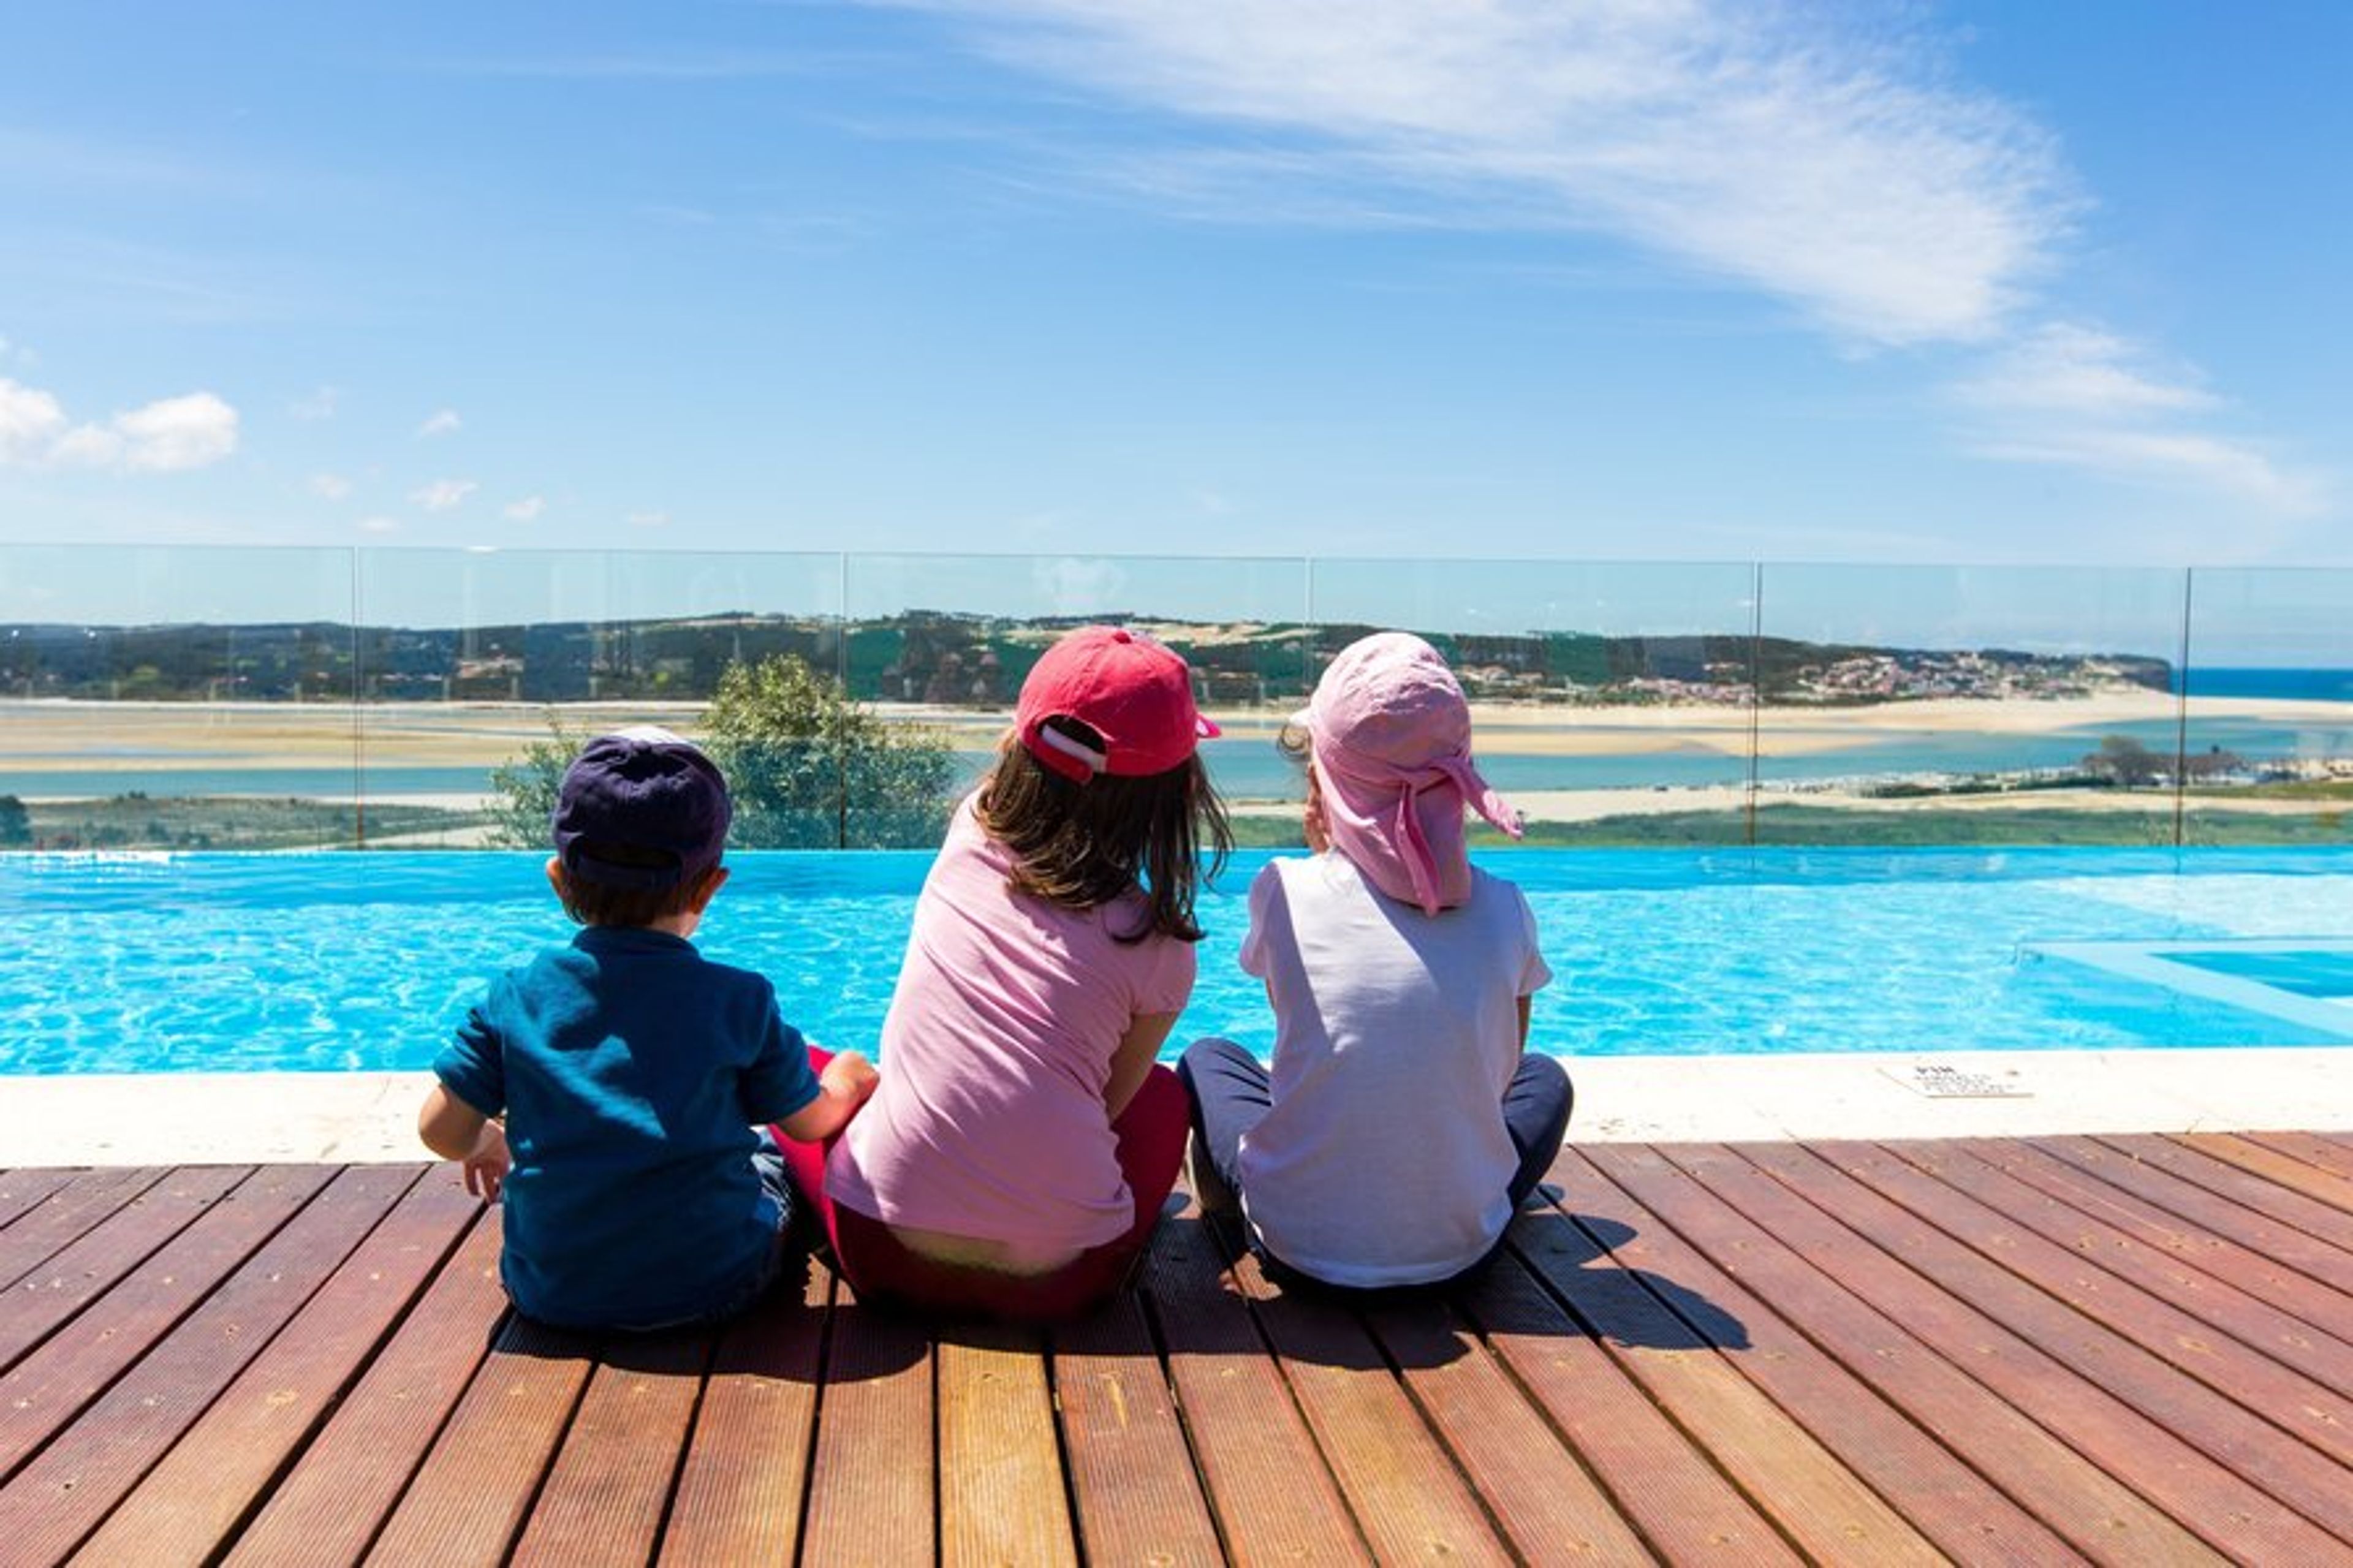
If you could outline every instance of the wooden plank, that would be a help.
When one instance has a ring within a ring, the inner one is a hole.
[[[183,1229],[201,1217],[213,1202],[250,1173],[240,1167],[199,1167],[172,1172],[21,1277],[5,1293],[5,1313],[0,1313],[0,1370],[8,1367]]]
[[[408,1315],[238,1537],[225,1561],[237,1568],[313,1568],[360,1561],[481,1363],[506,1313],[507,1300],[497,1274],[501,1237],[499,1210],[475,1205],[479,1217]],[[455,1166],[441,1166],[425,1177],[427,1186],[463,1192]]]
[[[2202,1225],[2190,1215],[2208,1211],[2225,1223],[2243,1211],[2186,1184],[2175,1184],[2188,1193],[2168,1207],[2103,1178],[2097,1167],[2068,1163],[2048,1147],[2052,1139],[2027,1141],[1959,1141],[1959,1149],[2138,1239],[2211,1279],[2225,1280],[2316,1327],[2353,1322],[2353,1293],[2339,1290]],[[2110,1158],[2106,1166],[2129,1177],[2138,1168]],[[2139,1172],[2148,1181],[2173,1182],[2161,1173]]]
[[[72,1168],[22,1168],[0,1172],[0,1232],[15,1223],[25,1213],[47,1198],[50,1194],[85,1173]]]
[[[595,1340],[511,1316],[364,1560],[394,1568],[431,1562],[438,1568],[503,1563],[522,1526],[594,1365]]]
[[[2087,1259],[2076,1249],[2057,1245],[2003,1213],[1881,1149],[1847,1161],[1848,1173],[2091,1321],[2237,1405],[2247,1418],[2232,1424],[2246,1436],[2233,1461],[2244,1472],[2272,1443],[2275,1428],[2299,1437],[2340,1466],[2353,1462],[2353,1402],[2230,1336],[2216,1334],[2193,1316]],[[2074,1324],[2045,1309],[2037,1296],[2017,1294],[2056,1335],[2070,1331]],[[2087,1333],[2072,1342],[2098,1356],[2109,1348],[2106,1337]],[[2229,1458],[2224,1438],[2218,1432],[2215,1451]],[[2347,1508],[2343,1523],[2353,1529],[2353,1507]],[[2202,1403],[2189,1394],[2191,1408]]]
[[[801,1556],[806,1563],[852,1565],[931,1563],[936,1559],[938,1514],[933,1357],[927,1339],[910,1321],[859,1301],[846,1281],[836,1282]]]
[[[685,1568],[713,1563],[792,1563],[797,1552],[814,1438],[825,1325],[833,1293],[833,1275],[820,1264],[809,1259],[721,1336],[711,1365],[660,1548],[660,1561]]]
[[[1676,1426],[1561,1300],[1582,1298],[1608,1321],[1620,1317],[1595,1301],[1600,1293],[1638,1287],[1625,1280],[1588,1233],[1559,1213],[1518,1217],[1508,1233],[1510,1252],[1461,1295],[1461,1306],[1490,1346],[1658,1555],[1671,1563],[1712,1559],[1746,1563],[1796,1563],[1798,1553],[1690,1437]],[[1689,1346],[1705,1343],[1686,1332],[1677,1342]]]
[[[170,1173],[161,1167],[124,1167],[66,1173],[67,1180],[27,1206],[0,1232],[0,1284],[12,1285]]]
[[[1216,1563],[1222,1553],[1206,1496],[1201,1489],[1171,1386],[1137,1294],[1124,1290],[1086,1318],[1057,1328],[1051,1335],[1052,1373],[1073,1503],[1085,1559],[1094,1563]]]
[[[1639,1535],[1482,1341],[1442,1301],[1428,1300],[1377,1306],[1366,1313],[1366,1322],[1423,1414],[1486,1505],[1521,1561],[1633,1563],[1654,1560]]]
[[[641,1564],[651,1562],[716,1333],[707,1331],[609,1336],[511,1560],[523,1568],[551,1565]]]
[[[1005,1564],[1077,1565],[1074,1527],[1066,1499],[1041,1332],[1031,1328],[971,1324],[941,1334],[935,1350],[938,1406],[940,1560],[944,1568]]]
[[[1369,1553],[1311,1433],[1233,1280],[1226,1272],[1208,1223],[1195,1211],[1163,1221],[1155,1233],[1146,1269],[1146,1300],[1207,1496],[1229,1562],[1244,1564],[1283,1563],[1344,1563],[1369,1562]]]
[[[2198,1229],[2230,1241],[2341,1292],[2353,1293],[2353,1256],[2242,1203],[2238,1198],[2188,1179],[2161,1164],[2090,1137],[2038,1138],[2035,1146],[2084,1173],[2155,1203]],[[2210,1167],[2212,1163],[2184,1155]]]
[[[2099,1139],[2118,1152],[2177,1176],[2320,1241],[2343,1257],[2353,1259],[2353,1213],[2309,1196],[2296,1188],[2282,1184],[2272,1173],[2256,1173],[2223,1159],[2208,1149],[2166,1137]]]
[[[1570,1307],[1600,1333],[1614,1357],[1685,1430],[1705,1432],[1712,1457],[1799,1549],[1820,1559],[1862,1555],[1877,1563],[1934,1563],[1943,1558],[1925,1536],[1737,1370],[1722,1350],[1696,1337],[1690,1323],[1621,1267],[1614,1271],[1555,1271]]]
[[[2299,1160],[2353,1184],[2353,1146],[2312,1132],[2268,1131],[2242,1133],[2247,1141]]]
[[[2232,1429],[2242,1412],[2125,1342],[2094,1327],[1841,1173],[1834,1163],[1800,1145],[1742,1144],[1730,1151],[1778,1180],[1760,1184],[1754,1175],[1710,1181],[1711,1189],[1767,1229],[1831,1262],[1840,1281],[2121,1479],[2220,1551],[2278,1561],[2320,1561],[2335,1549],[2329,1537],[2301,1512],[2208,1453],[2208,1418]],[[2307,1475],[2288,1476],[2287,1489],[2304,1497]],[[2266,1447],[2272,1453],[2298,1448],[2273,1435]],[[2226,1431],[2227,1447],[2240,1448],[2243,1436]],[[1699,1152],[1672,1149],[1679,1163]],[[2345,1505],[2316,1498],[2331,1513]]]
[[[2312,1200],[2340,1218],[2353,1219],[2353,1179],[2298,1156],[2279,1151],[2246,1138],[2223,1133],[2178,1136],[2172,1142]],[[2353,1225],[2348,1225],[2332,1237],[2339,1246],[2353,1247]]]
[[[76,1556],[94,1567],[131,1562],[152,1565],[209,1563],[438,1268],[480,1208],[454,1179],[417,1181],[396,1207],[152,1470]]]
[[[1587,1150],[1597,1174],[1577,1184],[1581,1207],[1637,1231],[1619,1256],[1654,1289],[1693,1295],[1736,1321],[1746,1344],[1733,1363],[1956,1560],[2051,1563],[2081,1555],[2107,1562],[2220,1562],[2215,1554],[2168,1519],[1929,1351],[1894,1321],[1848,1294],[1812,1262],[1725,1206],[1656,1151],[1611,1145]]]
[[[1230,1264],[1347,1503],[1377,1559],[1386,1563],[1424,1560],[1505,1563],[1511,1555],[1496,1527],[1414,1404],[1356,1311],[1319,1291],[1281,1289],[1267,1279],[1255,1257],[1245,1252]]]
[[[320,1191],[335,1173],[331,1166],[269,1166],[244,1182],[113,1287],[96,1310],[85,1310],[0,1377],[0,1479],[15,1472],[138,1359]]]
[[[2192,1344],[2211,1331],[2276,1360],[2311,1379],[2340,1402],[2353,1392],[2353,1342],[2336,1338],[2254,1294],[2181,1263],[2174,1254],[2145,1245],[2126,1228],[2109,1225],[1964,1151],[1941,1142],[1886,1144],[1887,1151],[1968,1195],[2073,1258],[2094,1260],[2104,1271],[2129,1283],[2203,1326],[2184,1328]],[[2345,1321],[2353,1324],[2353,1302]]]
[[[71,1552],[251,1361],[366,1236],[416,1179],[414,1168],[347,1167],[219,1286],[163,1342],[125,1373],[0,1490],[0,1534],[21,1563],[53,1563]]]

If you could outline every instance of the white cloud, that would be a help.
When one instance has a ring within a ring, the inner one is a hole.
[[[546,504],[543,496],[533,495],[508,503],[502,510],[502,515],[512,521],[527,522],[536,520],[544,510]]]
[[[401,525],[397,520],[388,516],[375,515],[362,520],[355,525],[360,531],[378,535],[391,534],[400,531]]]
[[[336,414],[340,397],[338,388],[322,384],[308,394],[292,401],[288,406],[288,413],[296,419],[311,422],[332,419]]]
[[[2066,235],[2079,205],[2047,133],[1998,99],[1952,85],[1939,38],[1884,27],[1864,34],[1838,8],[1756,5],[1747,0],[1498,0],[1474,6],[1405,0],[1261,0],[1248,5],[1177,5],[1166,0],[936,0],[936,7],[973,20],[984,48],[1121,101],[1233,127],[1240,142],[1187,168],[1198,192],[1230,188],[1256,211],[1263,196],[1302,193],[1325,206],[1350,190],[1367,212],[1482,214],[1500,225],[1571,226],[1611,234],[1686,266],[1784,298],[1840,334],[1888,344],[1978,339],[1996,330]],[[1088,172],[1117,182],[1134,176],[1134,151],[1113,144]],[[1161,178],[1176,174],[1178,159],[1153,153]]]
[[[0,376],[0,465],[117,468],[142,471],[175,471],[209,466],[234,453],[238,442],[239,416],[236,409],[213,393],[202,392],[156,401],[112,416],[106,424],[71,424],[53,394]]]
[[[349,479],[332,473],[319,473],[311,477],[307,485],[312,494],[332,501],[338,501],[349,498],[354,487]]]
[[[634,527],[655,529],[667,527],[671,520],[667,512],[655,510],[639,510],[626,513],[625,521]]]
[[[1950,389],[1968,418],[1962,435],[1972,452],[1999,460],[2064,466],[2143,484],[2189,484],[2283,514],[2307,515],[2324,504],[2323,488],[2315,478],[2284,470],[2257,443],[2192,427],[2191,416],[2211,421],[2229,413],[2224,401],[2205,389],[2193,369],[2158,365],[2150,352],[2106,331],[2069,322],[2048,322],[2018,339]]]
[[[434,481],[410,493],[408,499],[427,511],[442,512],[459,508],[480,486],[472,479],[446,479]]]
[[[236,409],[208,391],[162,400],[115,416],[112,425],[124,442],[122,461],[135,469],[178,470],[206,467],[228,456],[237,448],[239,419]]]
[[[419,438],[429,438],[454,433],[461,427],[462,420],[454,409],[443,408],[429,416],[420,426],[415,434]]]

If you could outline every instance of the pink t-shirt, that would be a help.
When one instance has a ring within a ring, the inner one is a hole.
[[[1089,910],[1068,910],[1014,891],[1008,883],[1011,854],[982,831],[970,800],[959,807],[917,903],[910,942],[881,1039],[879,1088],[836,1143],[826,1170],[833,1200],[886,1223],[1002,1243],[1010,1258],[1055,1258],[1113,1240],[1134,1226],[1133,1199],[1117,1162],[1103,1097],[1115,1048],[1137,1016],[1181,1011],[1197,973],[1192,944],[1162,935],[1122,944],[1111,933],[1132,930],[1146,917],[1141,894]]]

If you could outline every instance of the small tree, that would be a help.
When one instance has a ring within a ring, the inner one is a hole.
[[[2158,754],[2137,740],[2125,735],[2104,736],[2097,751],[2084,757],[2081,765],[2088,773],[2118,785],[2132,787],[2156,784],[2170,773],[2170,760]]]
[[[779,654],[753,664],[732,664],[723,671],[706,718],[709,748],[730,781],[735,806],[734,841],[747,847],[927,847],[939,841],[955,778],[954,754],[936,731],[883,721],[797,656]]]
[[[588,737],[568,730],[552,711],[547,717],[549,740],[529,743],[521,755],[491,769],[489,841],[499,847],[543,849],[550,847],[553,816],[563,774]]]
[[[722,672],[700,739],[727,778],[734,808],[730,842],[739,847],[929,847],[940,841],[955,777],[954,753],[937,731],[881,720],[795,656],[779,655],[752,664],[732,663]],[[491,841],[510,847],[544,847],[564,771],[589,735],[569,731],[551,713],[550,737],[491,771]]]
[[[0,795],[0,847],[20,847],[31,844],[33,839],[29,810],[18,795]]]

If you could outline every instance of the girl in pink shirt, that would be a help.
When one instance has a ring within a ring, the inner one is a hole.
[[[1015,721],[987,780],[958,810],[918,901],[906,956],[881,1039],[881,1085],[844,1132],[824,1147],[784,1142],[795,1181],[824,1221],[839,1269],[861,1295],[932,1308],[1038,1320],[1071,1315],[1113,1291],[1143,1248],[1176,1177],[1188,1132],[1186,1096],[1156,1058],[1195,981],[1193,900],[1205,844],[1215,871],[1230,846],[1225,818],[1195,750],[1216,728],[1197,714],[1187,668],[1175,653],[1125,629],[1096,626],[1071,633],[1051,647],[1025,681]]]

